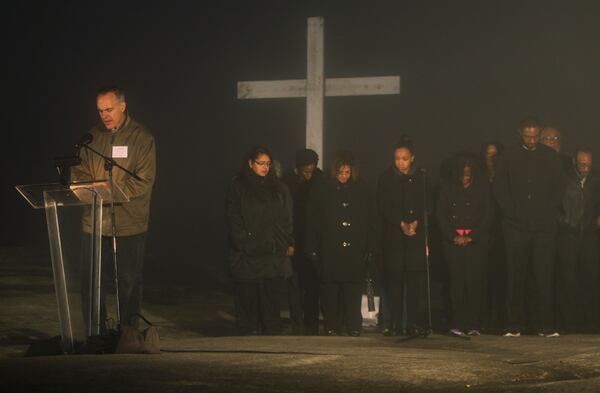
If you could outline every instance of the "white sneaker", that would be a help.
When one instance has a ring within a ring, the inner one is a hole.
[[[502,336],[507,337],[520,337],[521,335],[522,334],[518,331],[508,331]]]
[[[449,333],[452,335],[461,337],[465,337],[466,335],[462,330],[454,328],[453,328],[449,330]]]
[[[551,338],[560,337],[560,335],[556,330],[555,332],[548,334],[542,335],[547,338]]]

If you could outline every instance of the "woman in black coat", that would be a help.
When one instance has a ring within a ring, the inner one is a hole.
[[[358,180],[358,175],[352,154],[348,152],[338,152],[334,160],[333,166],[329,177],[323,179],[316,184],[310,194],[307,209],[306,247],[308,256],[316,263],[320,280],[322,309],[324,317],[325,330],[328,335],[339,335],[343,327],[350,336],[359,336],[362,326],[361,303],[365,281],[366,265],[376,247],[377,225],[376,211],[372,198],[365,184]]]
[[[505,261],[505,247],[502,223],[502,215],[499,207],[492,196],[493,217],[490,229],[490,238],[488,251],[487,270],[486,276],[487,278],[487,299],[484,308],[485,313],[483,323],[483,327],[487,327],[490,331],[501,331],[505,325],[504,319],[505,307],[506,270]],[[500,142],[494,141],[483,143],[480,150],[480,161],[484,170],[484,174],[489,182],[491,195],[493,195],[493,190],[498,157],[502,154],[504,147]]]
[[[480,335],[482,308],[486,297],[485,290],[487,257],[493,213],[489,182],[481,172],[476,158],[460,157],[456,161],[452,178],[442,186],[437,203],[437,218],[443,238],[443,248],[450,275],[450,292],[452,308],[452,320],[450,333],[457,335]]]
[[[393,333],[398,334],[402,333],[405,324],[409,334],[420,334],[428,327],[426,301],[427,297],[424,224],[425,204],[425,197],[430,194],[423,172],[414,167],[415,151],[414,145],[408,137],[404,137],[394,148],[394,163],[380,175],[377,192],[377,202],[382,223],[384,286],[391,315]],[[406,320],[402,321],[405,314]]]
[[[281,327],[279,301],[277,297],[277,289],[284,274],[284,264],[289,256],[293,255],[294,247],[291,197],[286,186],[280,182],[270,169],[273,161],[271,153],[263,147],[256,147],[251,151],[240,172],[234,179],[230,187],[227,198],[227,213],[230,249],[229,266],[235,284],[236,318],[238,327],[244,334],[281,334]]]

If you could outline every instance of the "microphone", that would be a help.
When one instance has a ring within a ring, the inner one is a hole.
[[[93,141],[93,136],[89,133],[87,133],[83,135],[77,144],[75,144],[75,148],[78,149],[79,149],[85,145],[87,145]]]

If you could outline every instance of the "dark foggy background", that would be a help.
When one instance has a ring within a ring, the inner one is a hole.
[[[254,144],[268,145],[287,169],[293,164],[294,151],[305,143],[305,99],[236,101],[236,81],[305,78],[306,66],[306,16],[325,16],[326,76],[335,77],[401,75],[400,96],[336,97],[326,99],[325,153],[328,158],[337,147],[354,150],[366,179],[372,183],[388,163],[393,144],[404,131],[415,139],[419,164],[436,174],[442,159],[459,150],[477,151],[481,142],[496,138],[508,144],[516,139],[516,125],[523,116],[534,115],[563,130],[564,150],[569,153],[578,144],[597,145],[597,107],[600,73],[598,3],[578,1],[441,1],[337,2],[246,2],[242,5],[184,1],[156,2],[14,2],[3,6],[4,65],[3,152],[0,158],[3,170],[1,244],[47,247],[44,212],[32,210],[14,189],[14,185],[55,181],[51,157],[69,154],[73,143],[96,122],[95,89],[111,82],[125,88],[130,113],[154,133],[158,150],[158,173],[153,196],[148,252],[153,263],[166,270],[193,273],[224,265],[226,245],[224,197],[227,184],[239,166],[241,157]]]

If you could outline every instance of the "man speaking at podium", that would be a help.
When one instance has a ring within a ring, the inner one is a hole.
[[[142,289],[142,273],[146,236],[149,220],[149,208],[156,170],[155,140],[148,130],[129,115],[124,94],[120,88],[112,86],[98,90],[96,98],[97,108],[101,123],[91,129],[84,143],[91,148],[80,148],[81,165],[72,168],[71,181],[80,181],[105,180],[109,178],[108,169],[105,165],[106,160],[92,151],[92,149],[112,159],[118,164],[136,176],[132,176],[115,165],[112,169],[112,176],[114,184],[123,190],[130,202],[114,205],[116,233],[119,300],[121,323],[137,323],[137,318],[132,318],[141,309]],[[113,232],[110,209],[106,208],[102,221],[102,271],[103,282],[109,282],[107,275],[113,275],[112,236]],[[82,285],[84,315],[89,315],[89,303],[90,289],[88,285]],[[103,287],[101,301],[101,323],[106,320],[105,290]],[[92,219],[87,214],[83,220],[83,231],[91,234]],[[89,264],[83,262],[83,283],[89,275]],[[90,240],[87,236],[84,251],[89,255]]]

